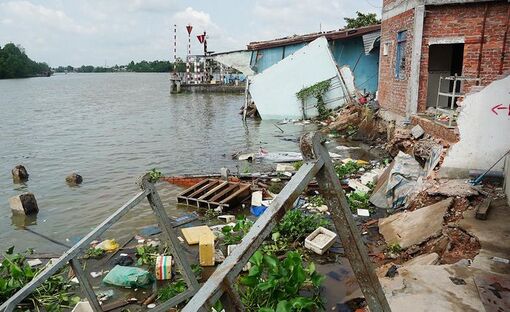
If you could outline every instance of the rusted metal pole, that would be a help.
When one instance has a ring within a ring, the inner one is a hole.
[[[302,153],[305,160],[324,159],[324,165],[317,174],[316,178],[321,194],[325,200],[330,212],[337,232],[340,238],[342,245],[366,300],[371,311],[386,312],[391,312],[390,308],[372,264],[368,256],[367,251],[353,217],[345,195],[335,171],[327,150],[323,144],[324,140],[318,132],[313,132],[302,136],[300,143]]]

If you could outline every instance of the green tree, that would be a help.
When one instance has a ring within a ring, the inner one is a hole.
[[[377,19],[377,17],[375,13],[369,13],[365,14],[358,11],[355,13],[358,15],[354,18],[344,18],[347,24],[344,28],[345,29],[357,28],[381,23],[380,19]]]
[[[39,76],[49,76],[51,72],[49,66],[45,63],[38,63],[32,60],[25,54],[25,50],[20,46],[17,46],[12,43],[8,43],[2,49],[0,46],[0,79],[15,78],[21,78]]]

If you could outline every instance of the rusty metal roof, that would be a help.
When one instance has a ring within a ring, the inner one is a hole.
[[[337,30],[324,32],[310,33],[311,34],[289,36],[287,37],[264,41],[252,42],[247,45],[247,50],[257,50],[270,48],[290,45],[294,44],[310,42],[321,36],[325,36],[329,41],[333,40],[337,40],[350,38],[364,35],[365,34],[381,30],[381,24],[374,25],[351,29]]]

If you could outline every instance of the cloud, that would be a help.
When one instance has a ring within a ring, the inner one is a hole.
[[[302,0],[298,1],[286,0],[259,0],[255,2],[254,11],[254,15],[257,20],[257,25],[262,25],[259,29],[259,34],[265,39],[269,39],[284,36],[322,31],[326,30],[341,29],[345,24],[344,17],[350,17],[355,15],[355,11],[379,13],[380,9],[375,8],[366,2],[358,1],[326,0]]]
[[[17,25],[29,25],[36,29],[42,27],[66,32],[70,32],[78,34],[92,34],[96,32],[96,28],[93,26],[86,26],[76,23],[73,19],[66,15],[63,11],[59,10],[50,9],[41,5],[36,5],[26,1],[12,1],[0,4],[0,14],[8,16],[7,20],[15,19]]]

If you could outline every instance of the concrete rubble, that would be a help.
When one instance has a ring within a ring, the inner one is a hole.
[[[420,244],[429,238],[438,235],[441,231],[443,224],[443,216],[451,205],[454,199],[448,198],[438,203],[410,212],[400,212],[383,219],[379,219],[379,231],[387,242],[391,244],[395,243],[404,249],[414,245]]]

